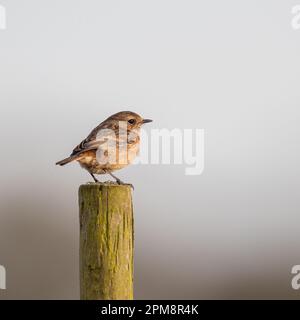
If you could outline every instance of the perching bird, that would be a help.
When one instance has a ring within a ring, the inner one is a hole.
[[[73,151],[69,157],[58,162],[55,164],[62,166],[76,160],[84,168],[91,174],[95,182],[99,182],[94,175],[97,174],[109,174],[116,180],[119,185],[124,183],[111,172],[121,169],[125,167],[131,163],[137,155],[139,151],[140,139],[140,129],[143,124],[151,122],[153,121],[149,119],[144,119],[136,113],[128,111],[122,111],[111,116],[100,124],[89,134],[87,138],[80,143]]]

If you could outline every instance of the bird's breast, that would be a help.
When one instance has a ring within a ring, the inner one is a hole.
[[[98,150],[86,152],[78,161],[80,165],[92,173],[99,174],[105,173],[105,170],[113,171],[121,169],[127,166],[132,163],[138,154],[140,145],[138,140],[137,142],[129,143],[124,144],[120,143],[114,145],[107,143],[109,144],[99,146]]]

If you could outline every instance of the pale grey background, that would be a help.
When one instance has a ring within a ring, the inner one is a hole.
[[[96,125],[110,114],[125,109],[130,109],[155,120],[151,128],[205,128],[205,170],[201,176],[184,176],[184,166],[150,165],[129,167],[118,174],[135,185],[134,200],[136,229],[135,298],[300,298],[300,293],[291,289],[291,266],[300,264],[299,171],[299,118],[300,32],[291,28],[291,7],[300,2],[285,0],[219,0],[215,1],[177,0],[115,0],[105,1],[43,0],[0,0],[7,9],[8,30],[0,32],[0,132],[1,136],[0,199],[0,263],[7,267],[7,291],[0,291],[0,299],[75,299],[79,297],[78,276],[78,223],[77,190],[79,185],[89,180],[88,174],[76,164],[61,168],[53,164],[64,157]]]

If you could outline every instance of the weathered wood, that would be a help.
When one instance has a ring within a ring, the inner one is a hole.
[[[95,183],[80,186],[79,191],[80,221],[80,295],[82,300],[126,300],[133,299],[133,213],[131,191],[130,185],[113,185],[109,184]]]

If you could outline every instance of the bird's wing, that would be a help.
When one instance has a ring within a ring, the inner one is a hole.
[[[94,150],[97,151],[99,147],[108,141],[110,141],[115,140],[115,136],[110,133],[113,131],[109,130],[104,130],[108,128],[103,128],[102,124],[101,124],[93,130],[86,139],[83,140],[80,144],[76,146],[71,155],[71,156],[78,155],[79,155],[85,152]],[[100,131],[101,128],[101,133]]]
[[[78,146],[76,146],[71,155],[71,156],[78,155],[84,152],[93,150],[97,150],[101,144],[102,144],[106,141],[103,138],[99,139],[97,139],[97,135],[99,130],[99,127],[97,127],[89,134],[87,138],[86,137],[83,141],[82,140]]]

